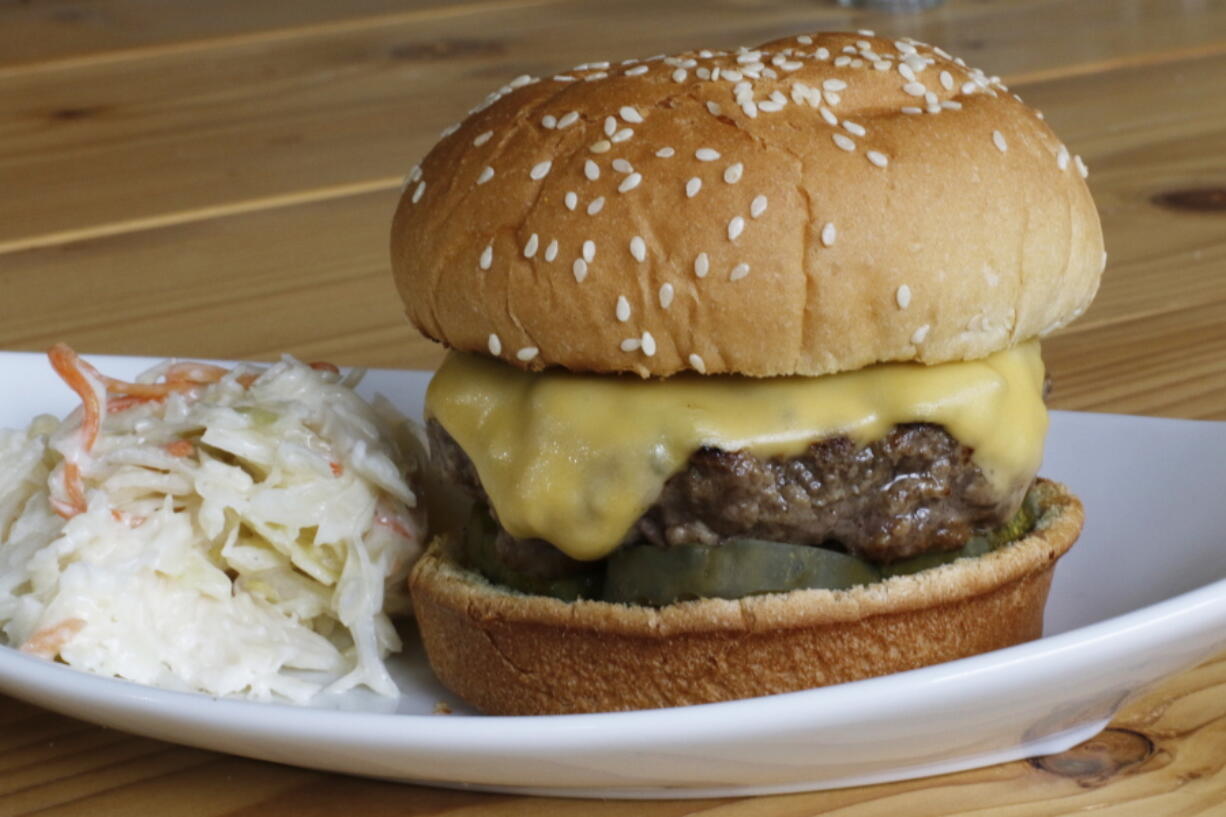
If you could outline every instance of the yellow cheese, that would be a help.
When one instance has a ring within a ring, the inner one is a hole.
[[[1041,394],[1044,372],[1037,341],[978,360],[926,366],[912,363],[881,364],[857,371],[812,378],[792,377],[757,379],[732,376],[679,375],[665,380],[644,380],[633,376],[583,375],[561,372],[527,373],[485,357],[451,353],[430,384],[426,411],[446,429],[470,457],[502,527],[518,538],[544,538],[575,559],[602,558],[617,546],[640,515],[656,500],[666,479],[680,470],[698,447],[712,446],[727,450],[747,449],[761,456],[795,456],[819,438],[844,434],[863,446],[879,438],[897,423],[926,422],[943,425],[956,439],[973,449],[975,463],[1000,487],[1031,479],[1038,469],[1048,419]]]

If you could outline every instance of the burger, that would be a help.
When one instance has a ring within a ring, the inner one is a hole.
[[[429,386],[426,407],[432,462],[471,507],[437,539],[410,576],[413,601],[429,662],[444,685],[485,713],[530,714],[640,709],[736,699],[840,683],[960,658],[1038,637],[1054,564],[1081,532],[1082,506],[1063,486],[1037,478],[1047,421],[1040,338],[1080,315],[1095,294],[1105,261],[1099,221],[1084,180],[1085,170],[1033,110],[1000,82],[936,47],[861,33],[820,33],[745,48],[581,65],[553,76],[518,78],[494,93],[444,136],[409,177],[392,226],[393,271],[412,323],[451,350]]]

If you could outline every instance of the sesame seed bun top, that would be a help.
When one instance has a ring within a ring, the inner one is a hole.
[[[1100,225],[1085,181],[1085,163],[1070,154],[1037,114],[993,79],[928,45],[859,34],[827,33],[794,37],[732,52],[705,50],[616,64],[592,63],[547,78],[521,77],[496,92],[439,142],[408,178],[392,227],[392,267],[410,319],[428,336],[457,349],[492,354],[515,366],[662,376],[686,370],[759,376],[830,373],[898,359],[931,363],[977,358],[1058,328],[1078,316],[1094,296],[1105,260]]]

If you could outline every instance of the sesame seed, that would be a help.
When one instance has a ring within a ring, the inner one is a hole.
[[[600,175],[600,170],[598,165],[593,161],[587,158],[584,165],[584,172],[587,179],[594,181],[598,179]]]
[[[750,118],[756,118],[758,114],[758,105],[751,99],[741,102],[741,110]]]
[[[411,198],[411,202],[415,204],[422,198],[426,185],[425,181],[421,181],[414,191]]]
[[[832,222],[828,222],[823,226],[820,237],[822,244],[827,247],[833,246],[837,237],[837,232],[835,226]]]
[[[546,115],[542,117],[541,126],[547,129],[555,129],[557,125],[557,118],[552,115]]]
[[[851,57],[844,55],[835,58],[834,65],[837,67],[844,67],[850,65],[852,61]]]
[[[819,113],[824,120],[831,126],[838,126],[838,117],[831,111],[824,106],[819,108]]]
[[[939,79],[942,86],[947,90],[953,90],[955,83],[952,74],[947,70],[942,70],[939,75]]]
[[[641,347],[644,354],[649,357],[653,356],[656,351],[656,343],[652,334],[648,331],[643,331],[641,339]]]
[[[935,92],[930,91],[926,91],[924,95],[924,99],[930,110],[934,107],[939,108],[939,100]]]
[[[735,69],[723,69],[721,75],[725,80],[733,82],[740,82],[743,76],[741,72]]]
[[[1035,113],[1036,117],[1040,120],[1044,120],[1045,116],[1042,111],[1040,111],[1036,110]]]
[[[718,160],[720,157],[720,153],[712,148],[704,148],[697,149],[694,156],[700,161],[708,162]]]
[[[942,100],[939,107],[950,110],[961,110],[963,106],[960,102],[953,100]]]
[[[629,303],[625,296],[619,295],[617,299],[615,313],[616,317],[619,322],[627,322],[631,316],[631,308]]]
[[[901,112],[905,114],[912,115],[918,115],[924,112],[922,108],[911,106],[905,106],[901,108]]]
[[[572,191],[568,191],[564,197],[564,203],[567,209],[573,211],[577,208],[578,198],[576,193]]]
[[[623,158],[618,158],[612,161],[612,165],[613,169],[620,173],[627,174],[633,172],[633,167],[630,162]]]
[[[581,253],[584,260],[590,264],[594,259],[596,251],[596,247],[594,242],[590,240],[585,240],[582,245]]]
[[[1083,179],[1088,177],[1088,167],[1079,154],[1074,157],[1074,163],[1080,175]]]
[[[976,83],[968,80],[961,85],[960,90],[963,95],[974,94],[978,87]]]
[[[559,118],[557,122],[557,129],[564,129],[578,120],[579,116],[578,112],[572,111]]]
[[[677,83],[681,83],[685,81],[688,75],[686,70],[682,68],[677,68],[672,74],[673,81]]]
[[[723,176],[725,183],[734,184],[740,180],[743,174],[743,164],[738,162],[733,164],[726,168]]]
[[[766,100],[758,104],[758,110],[770,113],[777,112],[783,109],[784,105],[774,100]]]
[[[834,143],[841,149],[845,151],[853,151],[857,148],[854,140],[841,133],[834,133],[832,136]]]
[[[634,133],[633,129],[629,128],[623,128],[612,135],[611,140],[614,143],[620,143],[625,141],[632,137]]]
[[[913,82],[916,80],[916,76],[910,65],[904,62],[902,62],[897,65],[897,69],[900,75],[901,75],[909,82]]]
[[[576,258],[572,265],[572,273],[577,283],[581,283],[586,279],[588,272],[588,263],[581,258]]]
[[[622,181],[618,187],[618,193],[624,193],[628,192],[639,186],[643,178],[640,173],[634,172],[629,175]]]
[[[605,197],[600,196],[590,202],[586,209],[587,215],[597,215],[602,209],[605,202]]]
[[[908,82],[901,88],[904,92],[910,95],[920,97],[924,96],[927,90],[923,84],[918,82]]]
[[[536,81],[533,77],[527,74],[516,76],[509,84],[509,88],[516,89],[531,84]]]
[[[687,198],[692,198],[699,192],[702,186],[702,181],[697,177],[692,177],[687,181],[685,190]]]
[[[644,121],[642,116],[633,106],[622,106],[619,111],[621,118],[628,123],[638,124]]]
[[[822,88],[827,91],[839,92],[845,90],[847,87],[847,83],[842,80],[831,78],[823,81]]]
[[[545,261],[550,262],[554,261],[557,257],[559,245],[557,239],[550,240],[550,242],[545,251],[544,256]]]
[[[485,183],[492,179],[495,174],[494,168],[487,166],[480,172],[475,184],[480,185]]]
[[[751,203],[750,210],[751,217],[756,219],[766,211],[768,203],[767,197],[760,194],[753,199]]]
[[[613,116],[606,116],[603,129],[606,136],[612,136],[617,131],[618,127],[617,119]]]
[[[696,74],[700,79],[707,80],[711,79],[711,70],[705,67],[701,67],[696,70]]]
[[[627,338],[622,340],[619,347],[623,352],[631,352],[638,351],[641,346],[641,339],[636,337],[634,338]]]
[[[849,132],[857,136],[862,137],[866,135],[866,129],[857,123],[849,120],[844,120],[841,125]]]
[[[709,271],[709,260],[708,256],[705,252],[699,254],[696,258],[694,264],[694,271],[697,278],[705,278]]]
[[[816,59],[824,61],[829,59],[830,53],[826,47],[820,47],[814,52],[814,56]]]
[[[534,180],[539,180],[545,177],[550,171],[552,164],[551,160],[546,160],[535,165],[530,172],[530,177]]]
[[[911,336],[911,343],[914,345],[918,345],[924,342],[929,332],[930,327],[927,323],[917,328]]]
[[[729,240],[735,240],[743,231],[745,224],[744,218],[740,216],[735,216],[728,222],[727,233]]]
[[[713,101],[708,101],[705,103],[708,111],[714,116],[720,116],[722,112],[721,106],[717,103]]]
[[[455,123],[443,129],[440,133],[440,138],[444,139],[453,134],[459,127],[459,123]]]
[[[589,151],[593,153],[600,154],[604,153],[610,150],[612,145],[608,140],[600,140],[589,147]]]
[[[999,130],[994,130],[992,136],[992,140],[997,149],[1003,153],[1007,151],[1008,146],[1004,136]]]
[[[496,356],[500,355],[502,348],[501,341],[497,334],[490,334],[487,342],[489,351],[491,355]]]
[[[516,352],[516,356],[520,361],[527,362],[533,360],[538,354],[540,350],[536,347],[523,347]]]
[[[419,165],[414,165],[407,177],[407,182],[412,183],[419,181],[422,175],[422,171]]]
[[[484,145],[492,137],[493,131],[487,131],[477,136],[473,141],[473,145],[477,147]]]
[[[675,293],[673,285],[669,283],[665,283],[660,288],[658,292],[658,297],[659,303],[662,309],[668,309],[673,301]]]
[[[551,78],[555,81],[564,82],[570,82],[577,81],[575,77],[567,75],[556,75]]]
[[[811,45],[813,42],[812,37],[807,35],[801,35],[796,38],[799,43],[806,45]]]
[[[607,78],[608,76],[607,72],[602,71],[591,74],[584,77],[584,81],[595,81]]]
[[[878,151],[870,150],[866,154],[869,161],[876,166],[883,168],[887,166],[889,161],[888,156]]]
[[[636,76],[644,74],[649,70],[649,66],[645,65],[639,65],[625,71],[625,76]]]
[[[483,270],[487,270],[492,266],[493,250],[492,245],[487,245],[481,254],[479,261],[479,267]]]
[[[734,266],[729,276],[729,281],[737,281],[747,276],[750,271],[750,265],[746,263],[742,262]]]
[[[916,49],[911,44],[901,40],[896,40],[894,43],[895,47],[900,54],[911,54],[916,53]]]
[[[655,156],[662,158],[669,158],[675,155],[675,150],[671,147],[666,146],[656,151]]]
[[[539,239],[538,234],[533,233],[526,243],[523,249],[523,254],[525,258],[532,258],[537,251],[539,244]]]
[[[632,256],[639,262],[645,261],[646,257],[646,245],[644,239],[640,236],[635,235],[631,240],[629,244],[629,249]]]
[[[896,300],[897,304],[900,309],[906,309],[909,305],[911,301],[911,292],[909,286],[903,283],[896,291]]]
[[[691,353],[688,358],[688,361],[693,369],[703,375],[706,371],[705,362],[699,355]]]
[[[1066,146],[1061,145],[1057,157],[1057,166],[1062,171],[1067,169],[1069,163],[1070,155]]]

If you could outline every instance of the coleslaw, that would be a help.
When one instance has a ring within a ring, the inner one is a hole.
[[[0,430],[0,635],[23,651],[99,674],[180,690],[305,704],[320,692],[338,693],[360,685],[390,698],[398,691],[382,660],[402,646],[389,616],[409,612],[405,576],[422,549],[424,521],[408,481],[421,460],[415,429],[383,399],[367,403],[353,391],[361,373],[344,377],[330,364],[307,365],[289,357],[271,366],[240,365],[231,369],[201,363],[165,362],[129,383],[104,376],[62,344],[49,351],[50,362],[83,403],[63,421],[41,415],[24,431]]]

